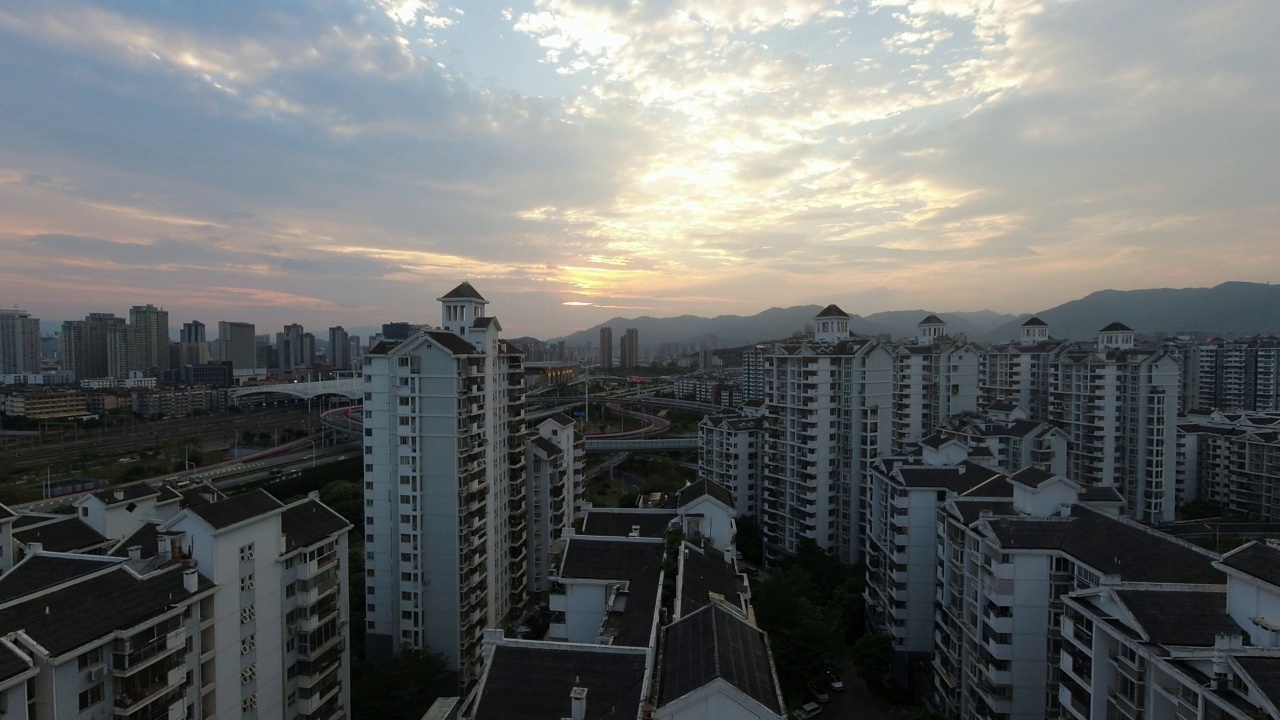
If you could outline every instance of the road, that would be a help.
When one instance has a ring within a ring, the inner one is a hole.
[[[359,451],[355,443],[329,447],[318,451],[313,458],[310,450],[265,459],[245,464],[237,464],[206,472],[193,474],[192,478],[211,481],[217,487],[222,489],[272,478],[275,470],[282,474],[292,470],[300,470],[336,462],[356,456]],[[29,512],[53,512],[60,508],[68,506],[85,493],[75,493],[14,506],[14,508]],[[142,481],[154,483],[164,480],[166,476]]]
[[[918,708],[911,705],[894,705],[872,694],[865,684],[852,669],[847,669],[842,677],[846,689],[841,692],[829,692],[830,702],[823,706],[823,713],[818,717],[822,720],[905,720]]]

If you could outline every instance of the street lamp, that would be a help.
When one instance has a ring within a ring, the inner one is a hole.
[[[311,448],[311,454],[312,468],[315,469],[316,457],[316,440],[310,440]]]

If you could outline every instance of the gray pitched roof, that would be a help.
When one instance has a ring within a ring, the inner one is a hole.
[[[658,512],[647,510],[636,510],[614,509],[604,510],[597,509],[587,512],[581,535],[615,537],[628,537],[634,527],[639,526],[639,536],[651,538],[663,537],[672,522],[677,516],[675,512]]]
[[[108,560],[99,556],[66,556],[41,553],[26,557],[0,579],[0,603],[7,602],[105,568],[112,564],[119,564],[119,559]]]
[[[290,552],[297,549],[311,546],[344,532],[352,526],[347,520],[317,500],[310,499],[289,505],[281,515],[281,527],[286,539],[286,551]]]
[[[1262,580],[1276,587],[1280,587],[1280,549],[1263,542],[1256,541],[1245,545],[1223,557],[1221,561],[1223,565]]]
[[[511,643],[496,646],[476,707],[474,720],[557,720],[570,716],[570,692],[575,687],[587,688],[586,720],[630,720],[638,715],[647,655],[637,652],[625,653],[594,651],[575,646],[555,647]]]
[[[158,554],[158,523],[152,522],[144,522],[133,534],[120,541],[110,554],[116,557],[127,558],[129,548],[136,546],[140,548],[142,558],[152,558]]]
[[[716,593],[724,597],[727,602],[740,606],[741,576],[735,574],[732,567],[726,560],[723,553],[709,546],[700,549],[686,543],[681,578],[681,614],[686,616],[712,603],[709,593]]]
[[[283,504],[264,490],[257,489],[215,502],[190,508],[192,512],[204,520],[215,529],[222,529],[282,508]]]
[[[121,565],[115,570],[95,576],[0,610],[0,627],[8,631],[21,629],[54,656],[61,655],[116,631],[132,627],[171,610],[173,606],[193,595],[184,589],[181,566],[177,566],[142,579]],[[199,592],[214,587],[206,579],[200,578]]]
[[[1122,590],[1115,590],[1117,596],[1138,622],[1152,642],[1166,645],[1212,647],[1218,634],[1245,635],[1243,631],[1227,613],[1225,592],[1174,591],[1152,590]]]
[[[109,506],[135,501],[148,497],[159,495],[159,490],[144,483],[138,483],[129,485],[106,489],[92,493],[94,497]]]
[[[464,355],[477,354],[480,352],[474,345],[451,332],[444,330],[428,330],[423,333],[444,349],[456,355]]]
[[[441,297],[440,300],[453,299],[469,299],[486,301],[474,288],[469,282],[465,281]]]
[[[683,507],[703,496],[710,496],[731,509],[735,507],[732,495],[729,490],[718,484],[705,478],[702,478],[691,483],[680,490],[678,496],[678,506]]]
[[[664,706],[720,678],[773,712],[781,714],[782,710],[770,651],[764,633],[720,605],[714,603],[667,626],[658,705]]]
[[[1036,489],[1055,477],[1053,473],[1045,471],[1035,467],[1027,467],[1010,476],[1010,480],[1026,487]]]
[[[107,544],[107,539],[75,516],[64,519],[15,531],[12,538],[27,546],[34,542],[39,542],[44,550],[52,552],[69,552],[87,550]]]
[[[1263,695],[1275,706],[1280,706],[1280,658],[1272,657],[1251,657],[1235,656],[1233,659],[1248,676],[1247,683]]]
[[[1133,332],[1132,329],[1120,322],[1113,322],[1098,331],[1101,332]]]
[[[1020,326],[1023,327],[1046,327],[1049,325],[1038,317],[1031,317]]]
[[[8,646],[0,645],[0,682],[7,681],[32,668],[32,664],[29,659],[20,655]]]
[[[834,304],[829,304],[814,317],[820,318],[833,317],[838,317],[847,318],[851,317],[850,315]]]
[[[935,314],[930,314],[918,323],[918,325],[937,324],[945,324],[945,322]]]
[[[654,617],[664,547],[664,543],[607,540],[579,537],[573,537],[568,544],[562,564],[561,576],[567,578],[628,581],[627,600],[622,615],[611,615],[606,628],[614,633],[613,644],[621,646],[647,646]]]

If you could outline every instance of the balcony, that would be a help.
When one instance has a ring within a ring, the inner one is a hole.
[[[298,692],[298,711],[306,716],[316,712],[329,701],[337,696],[341,688],[340,674],[334,670],[320,684],[304,689],[300,688]]]
[[[338,561],[338,553],[335,549],[311,561],[295,565],[298,579],[302,580],[314,578],[326,570],[337,567]]]
[[[179,666],[156,675],[150,684],[131,688],[126,685],[114,695],[112,711],[114,715],[132,720],[158,720],[172,717],[170,705],[178,705],[180,710],[178,717],[183,717],[186,711],[181,702],[184,694],[185,670]]]
[[[322,682],[329,673],[341,662],[345,652],[344,647],[340,644],[324,652],[315,660],[308,662],[300,662],[296,664],[298,687],[310,688]]]
[[[320,576],[307,580],[301,580],[297,582],[297,591],[296,595],[298,605],[302,607],[310,607],[316,605],[325,597],[338,589],[340,582],[338,574],[331,569]]]
[[[136,636],[126,641],[118,641],[112,657],[112,673],[120,676],[132,674],[177,651],[185,649],[185,630],[178,628],[135,647]]]
[[[336,619],[339,611],[339,604],[336,596],[312,608],[298,620],[298,629],[304,632],[311,632],[318,629],[328,621]]]

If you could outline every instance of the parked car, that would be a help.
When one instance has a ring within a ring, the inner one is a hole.
[[[827,678],[830,689],[837,692],[843,692],[845,686],[841,677],[833,672],[828,674]]]
[[[830,697],[825,688],[825,684],[821,684],[816,681],[808,681],[807,686],[810,693],[817,702],[824,704],[830,702]]]
[[[808,702],[795,712],[795,717],[799,720],[808,720],[821,714],[823,709],[818,703],[812,702]]]
[[[744,574],[750,577],[758,577],[758,571],[756,568],[747,566],[740,567],[740,571]]]

